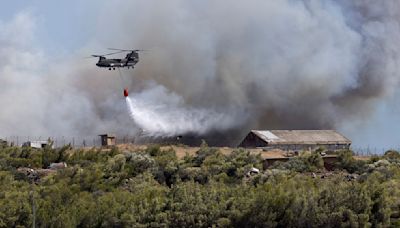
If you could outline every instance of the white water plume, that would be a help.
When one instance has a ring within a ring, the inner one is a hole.
[[[135,94],[132,98],[126,97],[127,106],[131,117],[134,121],[144,132],[147,136],[164,137],[175,136],[185,134],[191,134],[202,135],[214,130],[227,129],[237,125],[234,120],[233,116],[228,116],[224,113],[223,115],[214,110],[187,107],[183,102],[182,98],[173,93],[168,93],[164,87],[160,86],[157,86],[151,89],[146,90],[140,94]]]

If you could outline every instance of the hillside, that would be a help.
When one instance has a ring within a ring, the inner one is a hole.
[[[353,159],[350,151],[343,151],[339,153],[337,161],[331,171],[324,170],[324,161],[318,152],[304,153],[284,163],[276,163],[268,169],[263,170],[263,157],[256,151],[249,151],[227,148],[211,148],[204,144],[197,148],[169,146],[165,147],[124,145],[107,149],[96,148],[74,149],[67,147],[52,149],[48,147],[41,149],[11,147],[3,146],[0,151],[0,227],[32,226],[33,222],[40,227],[253,227],[295,227],[384,226],[398,226],[400,211],[400,154],[395,151],[388,151],[384,156],[358,160]]]

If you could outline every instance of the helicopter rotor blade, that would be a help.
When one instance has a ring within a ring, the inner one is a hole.
[[[130,50],[126,49],[121,49],[111,48],[107,48],[110,50],[118,50],[122,52],[140,52],[147,51],[149,50],[139,49],[128,49]]]
[[[94,58],[100,57],[104,57],[105,56],[117,54],[122,52],[124,51],[119,51],[117,52],[109,53],[101,55],[92,55],[89,57],[86,58],[91,58],[96,57]]]
[[[108,53],[100,56],[105,56],[117,54],[122,52],[124,51],[119,50],[121,51],[110,53]]]
[[[86,59],[92,58],[101,57],[101,55],[90,55],[92,56],[83,57]]]

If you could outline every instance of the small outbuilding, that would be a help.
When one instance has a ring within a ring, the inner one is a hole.
[[[345,149],[350,149],[351,141],[341,134],[333,130],[251,130],[239,145],[239,147],[250,148],[262,148],[266,150],[278,149],[288,151],[313,150],[322,147],[330,151],[335,151]]]
[[[28,141],[22,144],[24,145],[21,146],[26,147],[36,148],[39,149],[44,148],[49,145],[49,141],[45,140],[38,140],[34,141]],[[53,149],[53,146],[52,147]]]
[[[101,145],[104,146],[112,146],[116,145],[116,136],[113,134],[103,134],[98,136],[102,137],[101,138]]]

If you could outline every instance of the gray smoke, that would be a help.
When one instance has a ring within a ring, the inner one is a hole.
[[[392,94],[399,84],[400,77],[396,67],[399,63],[400,46],[396,44],[400,37],[400,2],[394,0],[382,1],[317,1],[313,0],[251,1],[194,1],[173,0],[169,1],[126,1],[103,3],[102,9],[118,9],[113,13],[106,10],[99,12],[97,35],[78,54],[89,53],[95,48],[113,46],[117,48],[143,48],[152,50],[141,54],[141,60],[134,71],[124,71],[124,84],[142,100],[155,99],[148,86],[163,87],[167,92],[162,96],[163,106],[174,108],[177,100],[189,110],[206,110],[235,120],[231,128],[235,134],[231,135],[233,144],[250,129],[304,129],[337,128],[348,122],[367,119],[377,102]],[[21,67],[20,58],[37,58],[45,64],[49,61],[44,54],[26,47],[26,40],[10,42],[14,28],[30,32],[27,37],[31,36],[32,30],[25,22],[23,26],[1,25],[0,30],[11,30],[9,35],[0,39],[0,71],[2,75],[0,89],[0,101],[8,107],[0,115],[0,126],[3,134],[21,134],[54,134],[87,135],[112,131],[122,134],[131,134],[139,127],[128,118],[117,73],[95,69],[92,62],[68,60],[47,69],[32,69],[28,65]],[[9,48],[14,48],[16,57],[9,57]],[[168,93],[181,98],[168,99]],[[10,24],[19,23],[16,17]],[[230,130],[224,125],[223,130]],[[73,68],[66,66],[76,64]]]
[[[36,45],[35,34],[37,21],[30,12],[22,11],[9,21],[0,21],[0,102],[1,106],[0,119],[0,137],[19,136],[23,138],[28,136],[45,138],[50,136],[54,137],[69,136],[95,136],[100,133],[109,132],[119,132],[126,133],[130,131],[122,127],[127,125],[131,122],[127,117],[124,99],[117,99],[116,90],[120,94],[120,84],[113,83],[116,80],[100,71],[95,71],[91,62],[86,60],[79,53],[67,59],[61,60],[48,56]]]

